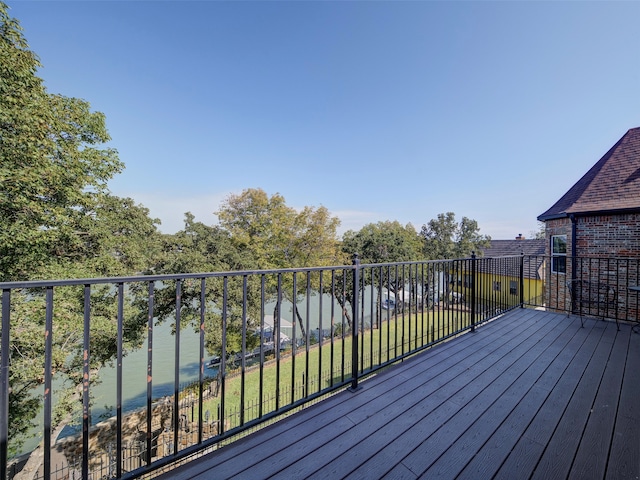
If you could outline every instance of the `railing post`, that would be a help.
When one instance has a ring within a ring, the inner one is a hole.
[[[91,314],[91,283],[84,284],[83,339],[83,373],[82,388],[83,392],[82,397],[82,442],[83,446],[82,455],[82,478],[89,478],[89,453],[90,417],[90,336]]]
[[[476,314],[476,262],[477,260],[475,252],[472,252],[471,259],[471,332],[475,332]]]
[[[122,400],[123,392],[123,357],[124,353],[123,348],[124,324],[124,283],[121,282],[117,284],[117,297],[118,301],[117,308],[117,334],[116,389],[116,451],[115,455],[117,459],[116,468],[116,478],[122,477],[122,464],[123,446],[122,442],[123,438],[122,432],[123,416],[123,404]]]
[[[52,372],[52,360],[53,356],[52,352],[53,316],[53,287],[49,286],[46,290],[45,339],[45,359],[44,406],[44,433],[43,437],[44,445],[44,478],[51,478],[51,438],[52,416],[52,381],[53,377]]]
[[[520,267],[519,285],[520,293],[520,307],[524,309],[524,251],[521,252]]]
[[[360,275],[360,260],[358,254],[354,252],[353,259],[353,263],[354,267],[353,272],[352,318],[352,381],[350,389],[351,391],[355,391],[359,389],[358,383],[359,373],[359,338],[358,334],[359,324],[359,297]]]
[[[0,350],[1,354],[0,387],[0,478],[3,480],[7,478],[8,448],[9,401],[9,373],[10,327],[11,297],[11,289],[3,289],[2,294],[2,316],[1,345]]]

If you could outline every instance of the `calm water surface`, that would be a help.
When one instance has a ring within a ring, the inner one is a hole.
[[[176,350],[175,337],[172,333],[173,320],[168,320],[154,328],[152,371],[152,398],[156,399],[173,394]],[[128,354],[123,359],[123,412],[130,412],[146,406],[147,392],[147,345],[146,340],[141,348]],[[100,382],[91,386],[91,390],[94,401],[91,411],[91,420],[94,424],[115,415],[117,374],[115,366],[103,366],[98,375]],[[199,364],[199,335],[190,325],[182,328],[180,338],[179,383],[186,384],[198,380]],[[311,330],[317,329],[319,324],[320,296],[311,296],[309,303],[309,326]],[[35,448],[42,438],[42,414],[35,420],[41,425],[33,430],[33,436],[25,445],[23,451],[27,452]],[[322,306],[323,328],[327,329],[330,323],[331,297],[323,295]],[[290,303],[284,302],[281,317],[290,322],[293,322],[293,309]],[[77,426],[67,426],[60,437],[76,434],[81,429],[79,417]],[[301,302],[299,306],[301,314],[305,318],[307,307],[306,302]],[[274,303],[265,305],[265,314],[273,314]],[[205,376],[215,376],[218,370],[206,368]],[[340,309],[336,302],[334,308],[336,319],[340,319]],[[56,384],[60,387],[60,382],[54,378],[54,397]],[[205,350],[205,362],[210,356]]]

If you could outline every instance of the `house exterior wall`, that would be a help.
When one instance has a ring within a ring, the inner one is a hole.
[[[497,275],[493,273],[477,272],[475,279],[476,297],[480,309],[484,305],[491,305],[503,309],[507,309],[520,304],[520,281],[519,277],[506,275]],[[524,287],[523,296],[525,304],[531,304],[538,305],[542,302],[544,288],[542,279],[525,278],[523,279]],[[468,299],[472,293],[467,281],[463,283],[458,281],[454,287],[454,291],[463,295]],[[516,282],[516,287],[515,293],[511,292],[511,282]],[[498,290],[497,287],[496,283],[500,284]]]
[[[566,284],[567,280],[571,279],[572,271],[571,261],[567,260],[567,266],[566,273],[553,273],[551,267],[546,269],[546,282],[547,288],[545,293],[547,297],[546,304],[551,306],[555,305],[562,306],[569,305],[570,300],[567,294]],[[556,235],[566,235],[567,239],[567,259],[571,259],[572,253],[572,224],[570,218],[561,218],[559,219],[549,220],[545,222],[545,229],[546,247],[545,252],[547,256],[551,256],[551,238]]]
[[[628,213],[626,214],[606,214],[575,217],[575,266],[572,261],[573,253],[572,222],[570,218],[547,220],[545,230],[547,243],[546,250],[547,255],[551,255],[551,238],[555,235],[567,235],[567,264],[566,273],[553,273],[550,267],[547,271],[547,288],[546,292],[548,305],[557,305],[568,309],[571,301],[565,284],[573,278],[573,269],[577,270],[574,277],[614,286],[617,292],[618,298],[619,317],[637,321],[640,317],[638,295],[628,291],[628,285],[640,285],[640,213]]]
[[[520,304],[520,281],[519,277],[481,273],[477,274],[476,280],[477,298],[482,302],[495,304],[499,304],[506,308],[512,307]],[[524,288],[523,295],[525,303],[534,303],[536,299],[542,295],[543,288],[542,281],[537,279],[523,278]],[[510,288],[511,282],[516,282],[516,288],[515,293],[512,293]],[[495,284],[498,283],[499,287]]]
[[[576,217],[577,256],[595,257],[603,256],[612,257],[636,257],[640,255],[640,213],[634,214],[610,215],[597,215],[586,217]]]

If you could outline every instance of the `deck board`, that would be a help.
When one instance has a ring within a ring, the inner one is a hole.
[[[629,341],[629,331],[616,335],[613,346],[603,374],[602,380],[599,386],[595,400],[589,413],[587,424],[584,430],[574,462],[575,467],[570,471],[570,478],[583,479],[589,476],[603,477],[605,473],[609,450],[611,444],[620,394],[624,369],[618,366],[624,365]]]
[[[583,329],[577,317],[520,308],[470,333],[459,337],[413,357],[362,382],[358,392],[345,391],[166,474],[164,478],[180,479],[237,478],[317,479],[366,478],[410,479],[421,478],[637,478],[640,471],[640,336],[624,323],[618,333],[614,323],[586,319]]]
[[[445,371],[439,378],[441,386],[432,393],[428,388],[421,392],[426,398],[417,407],[417,415],[412,411],[406,413],[407,418],[400,418],[396,425],[391,425],[381,432],[380,438],[368,437],[351,449],[356,451],[367,450],[366,455],[358,454],[356,458],[367,458],[366,464],[362,464],[354,474],[356,478],[361,475],[377,475],[392,467],[397,460],[410,452],[415,445],[416,438],[428,438],[458,413],[462,396],[456,401],[452,401],[453,396],[462,394],[474,396],[482,390],[484,383],[475,380],[478,375],[493,375],[495,362],[504,358],[517,342],[522,342],[524,332],[532,333],[537,326],[523,322],[514,331],[501,335],[494,343],[489,345],[476,356],[466,357]],[[338,478],[345,474],[348,470],[337,470],[338,462],[333,462],[327,473]],[[347,466],[353,470],[352,451],[343,454]],[[383,441],[386,446],[378,452],[371,448],[370,444]],[[492,363],[479,361],[483,355],[492,359]]]
[[[613,345],[612,337],[615,333],[615,327],[605,324],[606,329],[591,358],[584,368],[581,378],[571,396],[569,403],[566,407],[554,432],[548,443],[532,478],[537,479],[566,478],[571,468],[575,454],[580,443],[602,376]]]
[[[549,396],[551,389],[557,382],[567,368],[569,362],[573,356],[565,353],[571,351],[575,352],[577,348],[583,344],[588,334],[588,329],[576,329],[570,325],[547,352],[550,358],[547,359],[548,365],[543,373],[523,395],[519,402],[497,429],[491,433],[490,437],[457,477],[472,480],[480,478],[489,478],[494,475],[521,438],[535,416]],[[533,453],[530,444],[526,445],[522,452]],[[552,348],[561,349],[557,354]],[[526,438],[523,442],[533,442]]]
[[[452,397],[452,401],[456,402],[461,409],[433,435],[424,441],[401,462],[418,475],[426,474],[428,468],[442,455],[446,452],[458,456],[459,448],[451,449],[458,439],[473,423],[484,412],[505,393],[510,384],[521,374],[537,355],[540,341],[549,331],[541,329],[531,335],[527,335],[520,344],[516,345],[509,344],[506,348],[510,348],[504,355],[483,372],[471,381],[461,393]]]
[[[443,478],[453,478],[459,475],[469,462],[475,458],[480,450],[489,439],[503,424],[510,415],[523,401],[529,391],[548,368],[558,354],[574,335],[573,329],[566,328],[550,343],[540,341],[528,353],[535,356],[534,361],[529,361],[528,357],[523,355],[519,361],[525,362],[525,370],[520,373],[515,368],[511,370],[512,381],[504,393],[498,397],[496,401],[480,414],[471,427],[460,436],[453,447],[448,449],[426,472],[426,476],[437,476]],[[511,375],[503,375],[502,378],[509,378]],[[521,430],[518,434],[525,430],[521,424]],[[473,478],[478,478],[476,471]],[[489,476],[489,471],[484,473]]]
[[[629,340],[628,354],[624,372],[621,391],[608,466],[607,467],[607,476],[611,478],[624,478],[635,479],[640,478],[640,380],[640,335],[631,334]]]
[[[578,346],[572,357],[564,356],[567,362],[566,367],[558,381],[551,385],[546,377],[536,384],[545,388],[549,388],[549,393],[546,399],[529,424],[516,445],[509,453],[497,472],[494,478],[509,480],[515,478],[522,472],[533,472],[537,465],[559,422],[584,371],[584,367],[592,356],[601,338],[603,330],[595,330],[586,324],[589,333],[584,342]],[[578,333],[585,332],[584,328],[579,328]]]

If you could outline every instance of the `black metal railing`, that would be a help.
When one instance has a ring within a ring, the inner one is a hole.
[[[572,314],[591,316],[637,324],[640,320],[639,301],[638,292],[631,289],[640,285],[640,259],[627,257],[544,257],[531,257],[531,264],[542,264],[541,276],[544,280],[542,289],[530,295],[530,300],[522,303],[528,306],[545,308]]]
[[[508,310],[525,307],[549,308],[572,313],[565,283],[569,277],[588,276],[613,284],[620,294],[619,316],[638,321],[638,296],[627,289],[638,282],[639,265],[635,259],[567,259],[564,272],[553,272],[548,257],[522,256],[362,265],[356,255],[352,265],[331,267],[6,283],[0,284],[2,295],[0,409],[0,478],[11,478],[16,471],[11,424],[19,378],[15,371],[27,353],[20,347],[19,338],[27,325],[40,331],[42,342],[31,361],[42,366],[43,377],[35,380],[30,395],[41,399],[43,417],[41,421],[43,462],[37,478],[55,478],[54,472],[66,469],[52,460],[52,451],[63,452],[69,467],[83,478],[134,478],[213,448],[218,444],[341,388],[358,389],[361,378],[450,338],[468,332]],[[67,421],[77,432],[58,440],[53,433],[60,429],[56,389],[66,388],[53,377],[64,368],[67,385],[75,380],[81,408],[77,413],[67,408]],[[98,423],[91,412],[106,399],[93,397],[101,371],[111,358],[114,364],[113,417]],[[143,369],[147,383],[139,386],[144,401],[129,406],[123,380],[134,374]],[[184,357],[197,349],[197,375],[186,383]],[[169,381],[159,385],[158,360],[173,357]],[[57,322],[70,322],[79,329],[75,338],[61,338]],[[137,349],[145,354],[136,366],[125,363],[127,352]]]

